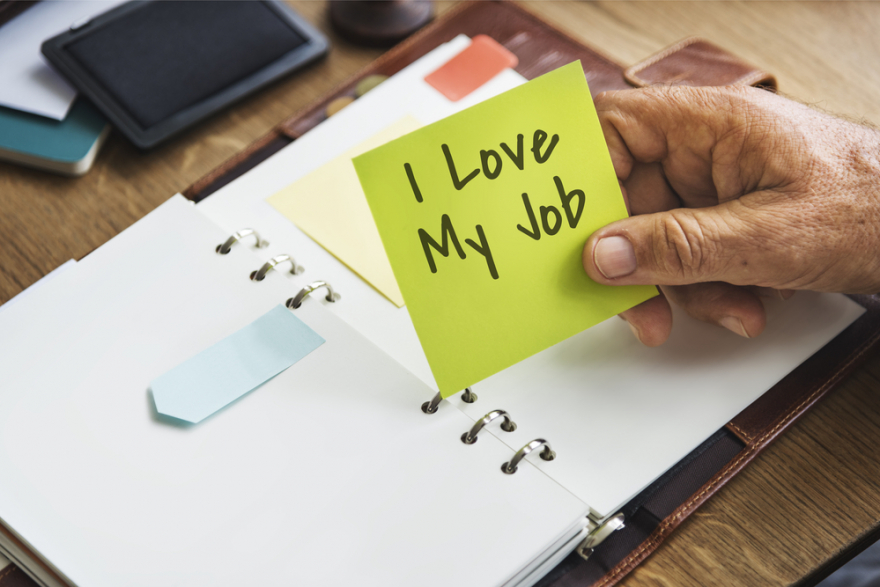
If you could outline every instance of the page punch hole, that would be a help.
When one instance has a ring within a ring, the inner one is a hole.
[[[478,398],[477,394],[473,392],[471,388],[467,387],[462,394],[461,399],[464,402],[470,404],[475,402]]]
[[[424,413],[429,414],[433,414],[437,412],[439,405],[443,398],[439,391],[429,402],[425,402],[421,405],[421,409]]]

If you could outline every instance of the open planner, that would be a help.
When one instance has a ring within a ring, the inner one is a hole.
[[[785,303],[771,304],[767,332],[753,342],[733,337],[717,328],[677,314],[673,338],[660,349],[642,348],[622,321],[615,319],[588,330],[473,386],[479,400],[468,404],[458,395],[450,402],[476,420],[492,409],[504,408],[517,423],[517,431],[497,434],[515,450],[536,437],[546,437],[561,456],[559,460],[534,463],[588,503],[596,520],[607,517],[822,346],[862,313],[864,309],[843,296],[807,294]],[[425,124],[526,81],[514,71],[506,70],[461,103],[450,103],[422,79],[470,43],[463,35],[429,53],[250,172],[198,204],[199,210],[229,231],[243,224],[259,228],[280,252],[286,252],[334,286],[344,298],[327,307],[434,390],[436,386],[405,307],[398,308],[265,201],[269,196],[408,114]],[[626,413],[629,427],[643,432],[621,443],[620,418]],[[578,456],[563,464],[562,455],[572,452]]]
[[[79,587],[266,584],[309,585],[532,586],[577,548],[585,556],[626,521],[625,507],[789,373],[857,320],[866,309],[843,295],[800,293],[787,302],[767,302],[768,324],[760,338],[746,340],[677,313],[673,338],[659,350],[641,347],[621,320],[612,319],[539,353],[437,404],[435,383],[408,314],[266,201],[273,195],[407,116],[425,125],[523,83],[522,75],[508,68],[458,103],[447,100],[423,79],[469,45],[470,39],[462,34],[431,51],[270,158],[196,205],[177,195],[102,247],[40,283],[0,315],[0,361],[4,385],[0,400],[0,551],[42,585]],[[186,358],[238,330],[301,292],[304,302],[291,311],[326,342],[274,378],[195,426],[166,418],[154,411],[149,382]],[[270,271],[260,282],[249,277],[277,255],[290,255],[304,272]],[[322,287],[308,288],[318,280],[330,284],[340,299],[331,301]],[[227,255],[216,250],[236,232]]]

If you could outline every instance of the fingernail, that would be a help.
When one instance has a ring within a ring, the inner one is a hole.
[[[633,334],[640,342],[642,341],[639,330],[631,323],[627,322]]]
[[[750,338],[744,327],[744,326],[741,320],[732,316],[723,317],[718,323],[725,328],[736,334],[746,338]]]
[[[595,265],[605,278],[610,279],[626,276],[634,272],[637,267],[636,258],[632,244],[626,238],[617,236],[601,238],[594,247],[593,256]]]

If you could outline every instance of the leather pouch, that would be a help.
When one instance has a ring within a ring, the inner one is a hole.
[[[774,76],[760,70],[727,51],[703,39],[692,37],[683,40],[668,48],[625,70],[625,80],[637,88],[659,84],[666,85],[710,86],[731,85],[749,85],[775,90],[777,86]]]

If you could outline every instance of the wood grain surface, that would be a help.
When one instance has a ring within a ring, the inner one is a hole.
[[[628,586],[657,585],[786,585],[811,582],[811,575],[880,526],[880,356],[875,356],[684,524],[663,547],[623,582]],[[377,57],[381,51],[354,47],[330,32],[324,2],[292,2],[295,8],[330,37],[333,49],[325,61],[274,85],[204,123],[165,146],[149,152],[140,152],[117,133],[110,138],[88,176],[70,180],[0,162],[0,303],[6,301],[69,258],[79,258],[91,251]],[[852,119],[880,124],[880,2],[607,2],[581,3],[541,1],[525,5],[561,29],[627,66],[686,36],[698,35],[709,39],[777,75],[782,93]],[[437,2],[437,12],[444,13],[452,4]]]

